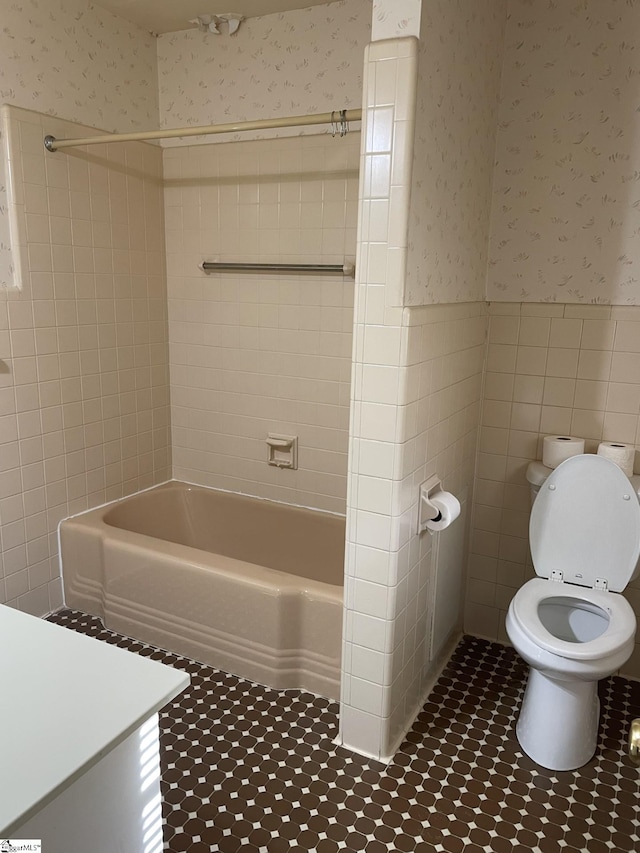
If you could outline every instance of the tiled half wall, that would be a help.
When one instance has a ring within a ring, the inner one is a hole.
[[[196,483],[338,512],[345,511],[354,278],[323,274],[222,273],[204,274],[197,266],[203,261],[342,264],[347,259],[354,262],[360,134],[353,131],[343,138],[322,135],[206,145],[165,149],[164,158],[174,476]],[[298,470],[279,469],[266,464],[268,433],[298,436]]]
[[[523,303],[490,303],[490,322],[468,583],[465,629],[473,634],[507,641],[503,622],[513,594],[528,579],[534,576],[528,545],[530,490],[524,475],[529,461],[541,458],[542,437],[548,434],[570,434],[587,439],[586,450],[593,453],[602,439],[640,445],[640,307]],[[640,617],[640,582],[636,579],[624,593]],[[634,653],[622,673],[640,678],[640,645],[636,645]],[[636,472],[640,471],[636,453]]]
[[[160,149],[141,143],[74,149],[67,153],[47,154],[42,143],[46,132],[60,137],[90,135],[92,129],[10,106],[11,169],[18,226],[17,241],[22,263],[21,289],[0,291],[0,336],[3,359],[0,363],[0,601],[40,615],[62,604],[58,562],[57,525],[62,518],[167,479],[170,475],[168,362]]]
[[[350,505],[347,539],[345,641],[340,737],[347,746],[382,759],[391,756],[417,710],[451,634],[461,625],[464,578],[464,558],[475,458],[485,344],[486,316],[484,302],[405,309],[396,329],[387,324],[373,331],[397,339],[402,366],[390,364],[390,351],[382,347],[355,365],[354,407],[361,414],[354,427],[350,477]],[[436,472],[442,479],[443,487],[457,495],[462,503],[462,517],[436,540],[428,533],[417,534],[418,486]]]

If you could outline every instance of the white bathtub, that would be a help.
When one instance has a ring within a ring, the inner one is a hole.
[[[64,521],[59,528],[66,605],[100,617],[106,627],[275,688],[301,688],[332,698],[339,698],[345,522],[338,516],[176,482],[171,482]]]

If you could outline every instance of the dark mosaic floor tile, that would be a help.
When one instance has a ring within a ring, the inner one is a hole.
[[[585,767],[573,772],[553,772],[539,767],[520,751],[514,728],[528,670],[512,649],[470,637],[463,638],[395,758],[388,767],[350,753],[332,743],[338,730],[338,704],[305,692],[272,690],[106,630],[98,619],[72,610],[51,616],[51,621],[190,672],[192,685],[161,713],[162,785],[166,853],[291,853],[295,851],[393,853],[627,853],[640,850],[640,773],[626,759],[625,740],[631,718],[640,715],[640,684],[615,677],[601,683],[601,737],[596,755]]]

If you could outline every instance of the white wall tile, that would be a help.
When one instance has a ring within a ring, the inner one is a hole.
[[[387,585],[393,581],[391,569],[391,557],[388,551],[359,545],[354,547],[354,552],[349,555],[348,568],[353,571],[355,577],[375,583]]]
[[[353,643],[378,652],[385,652],[387,648],[387,635],[388,627],[386,619],[375,618],[368,615],[353,611],[352,620],[353,629],[352,638]]]
[[[349,748],[367,755],[372,753],[372,744],[375,756],[380,756],[381,730],[386,722],[379,716],[361,711],[345,703],[344,696],[340,714],[341,724],[341,739]]]
[[[160,182],[162,163],[159,149],[139,143],[130,145],[113,164],[103,150],[96,152],[101,172],[108,177],[117,161],[117,180],[104,186],[106,206],[83,204],[61,210],[82,177],[66,155],[54,166],[41,144],[41,137],[50,126],[58,136],[88,135],[92,129],[11,107],[4,112],[11,128],[20,130],[12,162],[14,185],[26,208],[18,238],[24,237],[30,250],[24,260],[22,291],[6,293],[3,305],[12,372],[7,375],[5,417],[0,420],[0,441],[6,442],[1,492],[2,536],[2,570],[12,580],[2,585],[3,600],[39,616],[61,604],[56,529],[63,517],[167,479],[170,475],[168,399],[168,360],[164,274],[154,258],[163,251]],[[115,225],[111,211],[118,211],[118,225],[131,231],[131,244],[118,252],[118,260],[136,279],[126,278],[126,299],[115,300],[114,252],[109,246],[100,257],[100,289],[95,285],[93,224]],[[23,180],[36,176],[46,196],[23,191]],[[65,212],[69,220],[65,228],[53,228]],[[132,286],[140,288],[135,294],[135,350]],[[101,310],[98,335],[98,306],[110,304],[112,311]],[[45,204],[48,193],[53,208],[51,217]],[[61,245],[51,243],[57,233]]]
[[[348,402],[352,354],[353,280],[348,278],[199,274],[196,265],[203,259],[332,263],[355,257],[355,208],[346,209],[345,200],[356,190],[359,134],[353,132],[343,139],[321,136],[165,149],[174,176],[165,188],[165,203],[170,211],[168,241],[178,226],[182,247],[191,230],[199,234],[199,243],[184,253],[169,254],[169,317],[171,340],[171,378],[174,428],[189,424],[190,430],[174,430],[174,476],[209,485],[339,512],[345,509],[347,460]],[[265,440],[269,432],[299,436],[299,471],[277,471],[267,466]],[[312,232],[326,235],[311,255],[297,238],[301,207],[314,205]],[[191,179],[185,177],[189,163],[199,162],[198,172],[203,184],[197,196],[189,193]],[[247,243],[247,215],[259,209],[267,215],[253,223],[258,242]],[[355,352],[363,345],[361,327],[356,327]],[[179,199],[172,193],[183,184]]]

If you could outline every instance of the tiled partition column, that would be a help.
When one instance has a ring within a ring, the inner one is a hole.
[[[167,479],[170,475],[168,397],[168,359],[160,149],[140,143],[47,154],[42,143],[45,132],[64,137],[89,136],[93,129],[10,107],[11,169],[18,227],[17,240],[22,262],[21,289],[4,290],[1,304],[0,419],[0,600],[40,616],[62,603],[58,559],[57,526],[63,517]]]
[[[528,547],[530,493],[525,474],[529,461],[541,458],[542,437],[547,434],[570,434],[585,438],[587,452],[594,452],[602,439],[640,445],[640,308],[622,306],[519,303],[491,303],[488,357],[485,384],[465,622],[465,630],[477,635],[505,640],[504,618],[514,592],[534,574]],[[624,592],[640,618],[640,583],[637,579]],[[623,670],[627,675],[640,677],[640,644]]]
[[[485,323],[482,305],[438,306],[414,310],[400,308],[406,256],[417,49],[417,41],[406,39],[370,45],[365,64],[365,119],[361,174],[361,231],[359,243],[352,388],[343,675],[340,737],[345,746],[381,759],[389,758],[416,712],[430,672],[432,606],[435,581],[429,535],[417,536],[417,486],[435,467],[454,486],[469,478],[461,470],[472,471],[475,445],[467,428],[477,422]]]
[[[415,104],[417,65],[417,40],[399,39],[372,43],[365,52],[363,133],[360,174],[360,203],[354,325],[347,506],[347,546],[345,566],[345,608],[340,725],[340,738],[344,746],[378,758],[391,754],[390,717],[393,703],[391,686],[397,673],[391,671],[394,642],[399,553],[410,537],[410,512],[402,513],[399,486],[403,474],[400,448],[410,401],[403,363],[408,353],[408,330],[403,324],[403,310],[401,304],[407,241],[408,201]]]
[[[399,449],[409,402],[403,363],[408,351],[408,330],[404,325],[401,305],[404,266],[406,262],[408,203],[417,70],[417,40],[400,39],[372,43],[365,52],[363,133],[360,176],[360,204],[354,324],[347,516],[347,536],[340,739],[348,747],[377,758],[391,754],[389,723],[391,711],[391,659],[394,643],[395,596],[399,550],[409,539],[410,516],[402,517],[398,486],[403,474]]]

